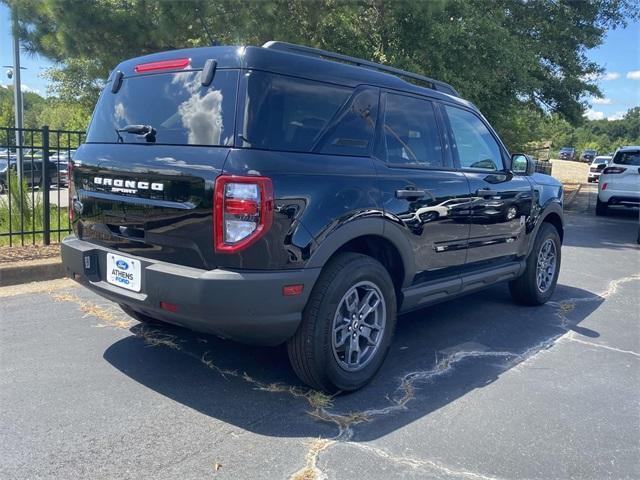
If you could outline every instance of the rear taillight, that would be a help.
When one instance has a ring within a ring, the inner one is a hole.
[[[602,173],[605,174],[619,174],[624,172],[625,170],[626,172],[626,168],[620,167],[608,167],[604,169]]]
[[[214,191],[214,242],[216,251],[222,253],[234,253],[247,247],[255,242],[269,230],[273,220],[273,189],[271,179],[264,177],[242,176],[229,176],[223,175],[216,179]]]

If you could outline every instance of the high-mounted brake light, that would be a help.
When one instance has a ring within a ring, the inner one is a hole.
[[[622,167],[608,167],[604,169],[602,173],[605,174],[619,174],[624,172],[625,170],[626,172],[626,168]]]
[[[215,250],[220,253],[234,253],[243,249],[254,243],[268,231],[272,224],[274,205],[272,180],[266,177],[221,175],[216,180],[214,190],[214,240]]]
[[[151,71],[166,70],[172,70],[181,69],[186,67],[190,65],[191,58],[182,58],[178,59],[174,59],[152,62],[141,64],[139,64],[134,67],[134,71],[137,73],[142,73]]]

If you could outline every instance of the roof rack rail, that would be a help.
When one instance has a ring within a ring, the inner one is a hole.
[[[392,74],[399,77],[403,77],[419,81],[428,84],[431,89],[455,96],[460,97],[459,93],[450,85],[444,82],[389,66],[345,55],[306,46],[277,41],[267,41],[261,48],[265,48],[290,52],[314,57],[334,60],[355,65],[369,68],[383,72]]]

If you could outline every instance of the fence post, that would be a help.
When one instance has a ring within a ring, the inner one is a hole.
[[[43,210],[43,245],[50,245],[50,175],[49,171],[50,167],[49,160],[49,128],[46,124],[42,129],[42,180]]]

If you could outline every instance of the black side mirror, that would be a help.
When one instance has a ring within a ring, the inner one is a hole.
[[[514,174],[523,175],[529,176],[535,173],[535,162],[532,158],[527,155],[523,154],[513,154],[511,158],[511,169]]]

